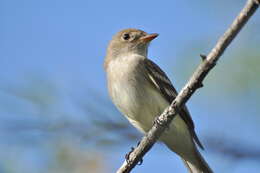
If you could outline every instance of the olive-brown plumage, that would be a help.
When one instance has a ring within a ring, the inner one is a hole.
[[[135,29],[126,29],[117,33],[110,42],[108,46],[104,65],[107,75],[108,91],[113,102],[119,110],[130,122],[134,126],[139,130],[144,133],[149,131],[153,124],[154,118],[162,113],[165,108],[169,106],[176,96],[177,93],[168,77],[166,75],[157,65],[147,58],[147,52],[150,41],[157,37],[159,34],[148,34],[143,31]],[[211,173],[212,171],[207,164],[198,151],[195,142],[202,148],[203,148],[195,132],[193,122],[186,106],[184,106],[179,115],[176,116],[171,123],[168,130],[163,133],[160,140],[166,144],[169,148],[180,156],[191,173]]]

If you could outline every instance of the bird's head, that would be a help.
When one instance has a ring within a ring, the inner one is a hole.
[[[145,56],[147,55],[147,51],[150,41],[157,37],[159,35],[155,33],[151,34],[149,34],[141,30],[135,29],[124,29],[113,36],[113,38],[110,42],[107,49],[107,56],[114,58],[116,58],[119,56],[130,53],[133,53]]]

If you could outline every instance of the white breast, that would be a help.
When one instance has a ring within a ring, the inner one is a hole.
[[[136,128],[145,133],[149,131],[153,124],[154,118],[162,113],[163,111],[169,104],[163,97],[151,84],[147,79],[144,74],[145,71],[140,64],[143,61],[144,57],[137,55],[133,55],[131,56],[127,56],[115,59],[108,65],[107,71],[108,85],[111,98],[114,103],[120,111]],[[169,129],[161,136],[161,140],[164,141],[169,148],[181,155],[192,149],[193,145],[189,132],[185,123],[180,116],[177,115],[169,127]],[[139,76],[134,74],[139,73]],[[112,80],[114,82],[109,82]]]
[[[109,88],[111,97],[114,103],[123,115],[124,114],[127,118],[135,127],[144,132],[147,132],[151,127],[153,123],[154,118],[158,115],[169,105],[167,101],[162,97],[160,93],[156,92],[155,90],[147,80],[143,73],[145,72],[140,64],[140,61],[143,61],[144,57],[139,55],[127,56],[113,60],[109,65],[107,70],[108,74],[108,78],[114,82],[109,83]],[[139,75],[133,75],[139,72]]]

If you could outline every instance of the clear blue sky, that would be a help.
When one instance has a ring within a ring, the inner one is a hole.
[[[73,1],[63,0],[47,0],[43,1],[27,0],[0,0],[0,7],[0,115],[0,124],[2,131],[0,135],[0,159],[4,160],[4,156],[13,157],[4,152],[10,143],[14,149],[25,147],[25,151],[30,151],[29,147],[21,144],[24,139],[33,140],[38,137],[38,133],[29,134],[21,132],[24,136],[16,137],[17,133],[7,130],[21,122],[28,121],[34,123],[42,121],[46,124],[56,122],[55,112],[73,114],[68,119],[72,121],[80,121],[85,118],[74,114],[80,112],[70,100],[71,96],[81,96],[86,98],[86,104],[91,104],[90,92],[94,90],[108,101],[103,63],[107,45],[113,34],[122,29],[131,27],[144,30],[148,32],[161,34],[150,46],[149,56],[165,70],[179,90],[200,60],[198,56],[201,53],[207,53],[237,14],[244,4],[244,0],[208,1],[204,0],[196,1],[179,0],[157,1],[140,1],[136,0],[128,1],[103,1],[77,0]],[[199,136],[206,136],[208,131],[226,135],[226,139],[231,136],[235,139],[243,140],[249,140],[253,146],[260,145],[258,134],[252,133],[258,130],[259,117],[247,117],[242,120],[243,115],[259,113],[259,94],[254,94],[255,87],[250,85],[250,93],[241,93],[235,96],[231,94],[224,93],[227,98],[223,101],[217,87],[214,82],[211,87],[203,89],[191,99],[190,107],[193,114],[198,114],[193,117],[197,125]],[[29,83],[35,80],[40,92],[49,87],[59,99],[54,106],[48,106],[54,116],[48,115],[44,120],[34,115],[39,113],[34,106],[8,93],[21,90],[30,90]],[[167,149],[158,145],[145,158],[144,164],[138,167],[134,172],[157,172],[161,170],[184,170],[181,162],[174,154],[170,155]],[[240,173],[251,170],[247,172],[260,172],[259,160],[241,160],[234,169],[232,160],[216,154],[203,152],[216,172],[235,172]],[[260,37],[259,33],[260,25],[260,12],[259,10],[233,43],[225,56],[230,62],[235,62],[235,58],[229,58],[228,55],[238,54],[247,43],[253,42],[260,45]],[[113,169],[120,165],[125,153],[133,144],[129,144],[117,150],[107,154]],[[224,115],[218,118],[218,114],[227,114],[227,112],[237,115],[238,119],[234,120],[229,116],[226,121],[222,123]],[[226,76],[222,72],[221,64],[226,62],[222,59],[218,68],[212,76]],[[22,159],[26,160],[25,164],[33,163],[24,152]],[[216,104],[220,103],[219,111],[214,110]],[[239,129],[242,122],[245,122],[244,129]],[[44,80],[52,82],[53,86],[46,84]],[[212,119],[207,113],[213,111]],[[237,133],[241,133],[242,137],[237,137]],[[221,121],[220,126],[215,124]],[[225,80],[232,82],[231,78]],[[247,102],[242,98],[248,98]],[[115,109],[110,103],[111,109]],[[38,156],[32,156],[33,160]],[[62,119],[62,115],[57,117]]]

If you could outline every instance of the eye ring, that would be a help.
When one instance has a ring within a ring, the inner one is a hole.
[[[129,40],[130,38],[130,34],[126,33],[122,35],[124,36],[122,38],[125,40]]]

